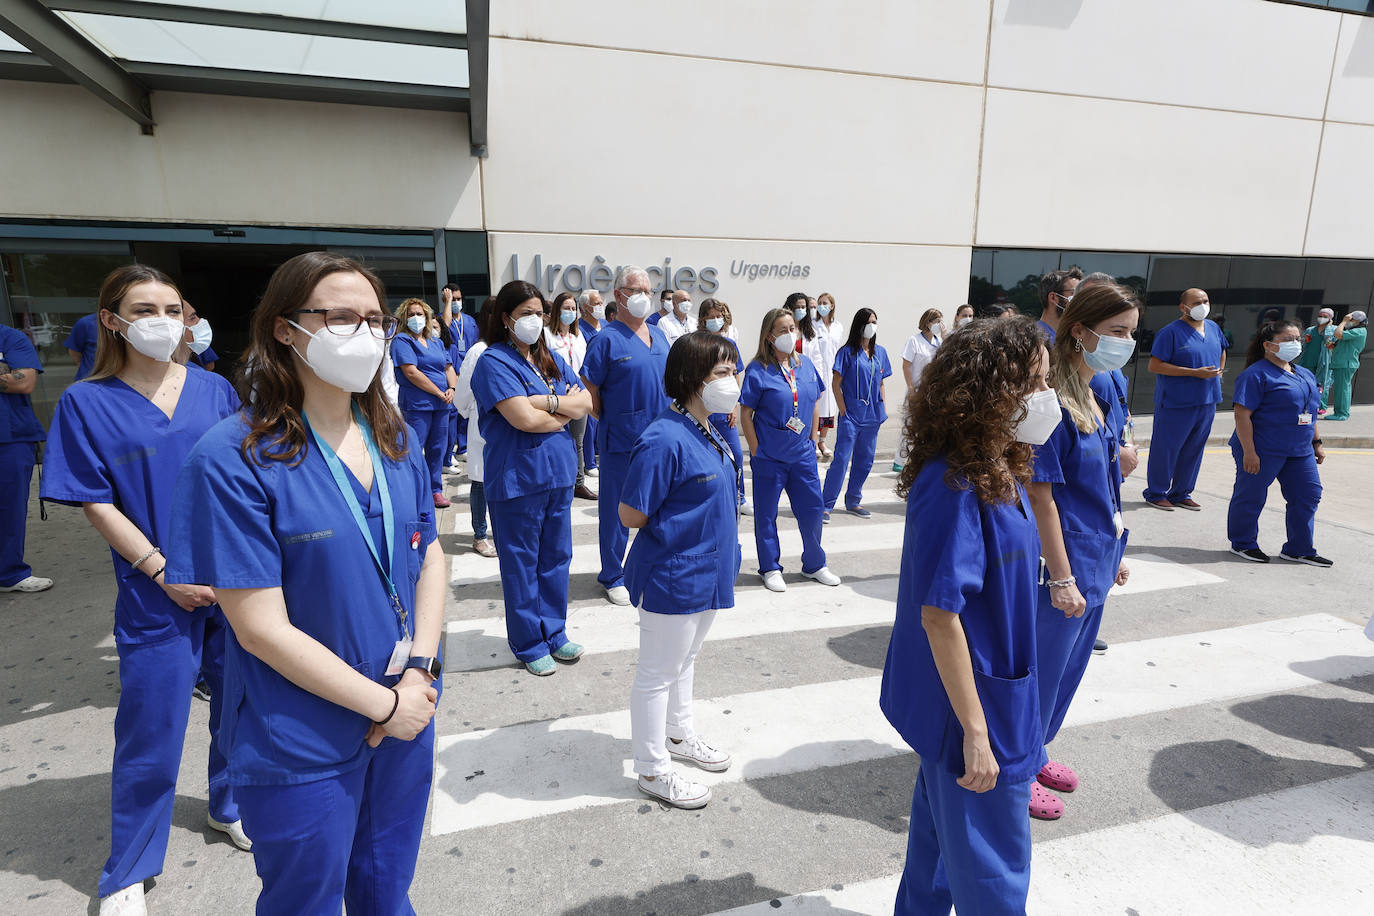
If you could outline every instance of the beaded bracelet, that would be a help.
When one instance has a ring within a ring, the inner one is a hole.
[[[1076,584],[1076,577],[1070,574],[1067,578],[1056,580],[1052,579],[1046,580],[1046,584],[1050,589],[1059,588],[1064,588]]]

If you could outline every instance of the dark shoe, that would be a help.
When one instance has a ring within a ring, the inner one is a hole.
[[[846,512],[853,515],[866,519],[871,518],[872,512],[861,506],[854,507],[846,507]]]
[[[1245,550],[1239,550],[1233,547],[1230,552],[1249,561],[1259,563],[1270,563],[1271,557],[1258,548],[1253,548]]]
[[[1094,643],[1093,650],[1094,654],[1105,654],[1108,648],[1108,643],[1104,640],[1100,638],[1097,638]]]
[[[1161,499],[1157,501],[1146,501],[1146,504],[1158,509],[1166,511],[1174,511],[1174,505],[1166,499]]]
[[[829,524],[831,520],[831,516],[829,510],[823,512],[822,520],[823,524]]]
[[[1281,552],[1280,556],[1285,559],[1294,562],[1302,563],[1323,568],[1329,568],[1333,565],[1333,561],[1329,559],[1316,554],[1300,556],[1289,555],[1285,552]]]
[[[598,494],[589,489],[585,484],[575,487],[574,494],[575,497],[594,501],[598,499]]]
[[[1170,502],[1174,506],[1191,511],[1198,511],[1202,508],[1200,504],[1190,498],[1181,500],[1177,500]]]
[[[211,689],[206,681],[202,680],[196,684],[193,690],[193,698],[208,702],[211,698]]]

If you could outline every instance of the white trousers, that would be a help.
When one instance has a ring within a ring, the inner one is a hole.
[[[630,695],[630,709],[635,773],[644,776],[658,776],[673,769],[665,744],[668,738],[686,740],[695,737],[692,721],[692,696],[695,659],[716,615],[716,609],[692,614],[660,614],[639,609],[640,645],[637,671]]]

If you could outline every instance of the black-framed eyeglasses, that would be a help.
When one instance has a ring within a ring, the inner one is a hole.
[[[365,321],[373,336],[383,340],[391,340],[396,335],[399,325],[398,319],[394,316],[386,314],[362,316],[349,309],[341,308],[330,309],[297,309],[294,314],[324,314],[324,327],[332,333],[341,336],[352,336]]]

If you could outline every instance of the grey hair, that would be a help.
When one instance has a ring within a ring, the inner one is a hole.
[[[579,294],[576,299],[577,305],[580,307],[585,307],[590,301],[591,294],[599,294],[597,290],[593,289],[586,289]]]
[[[620,289],[624,288],[633,275],[643,275],[647,281],[648,277],[647,271],[640,267],[631,265],[618,267],[614,281],[614,289]]]

